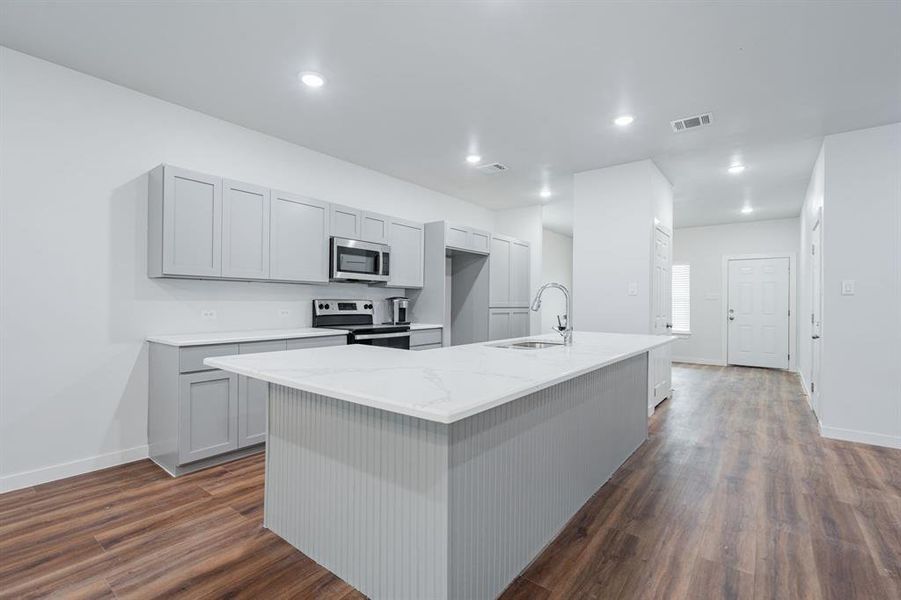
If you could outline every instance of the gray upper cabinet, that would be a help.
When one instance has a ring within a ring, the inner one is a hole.
[[[330,204],[330,236],[339,237],[350,239],[361,239],[362,225],[363,216],[361,210],[355,208],[334,204]]]
[[[510,293],[510,271],[511,239],[504,236],[494,235],[491,241],[491,251],[489,259],[489,306],[496,307],[505,307],[509,305]]]
[[[530,247],[528,243],[508,236],[494,234],[491,239],[489,300],[489,307],[527,307],[530,303]]]
[[[324,202],[284,192],[271,191],[270,239],[270,280],[322,283],[328,282],[329,212],[329,204]]]
[[[531,300],[530,295],[530,248],[528,243],[522,241],[516,240],[511,244],[510,267],[510,305],[520,307],[529,306]]]
[[[270,274],[270,192],[267,188],[229,180],[224,180],[223,185],[222,263],[222,276],[229,278],[252,279],[268,279]]]
[[[220,371],[204,371],[180,376],[179,411],[180,434],[179,459],[182,464],[214,456],[238,448],[237,437],[238,392],[237,375]]]
[[[362,214],[360,239],[368,242],[384,244],[389,244],[390,218],[381,214],[364,211]]]
[[[148,276],[153,277],[173,276],[178,277],[221,277],[222,183],[221,178],[166,165],[161,165],[150,172],[148,204]]]
[[[445,226],[445,244],[447,248],[460,250],[482,254],[490,254],[491,233],[466,226],[455,225],[448,223]]]
[[[409,288],[422,288],[424,276],[423,270],[424,248],[423,224],[397,219],[391,219],[388,225],[388,243],[391,247],[390,264],[390,279],[388,283],[388,287]]]

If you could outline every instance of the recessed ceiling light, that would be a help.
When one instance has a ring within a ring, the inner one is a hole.
[[[744,171],[746,167],[744,165],[740,164],[733,164],[728,168],[728,172],[731,174],[738,174]]]
[[[471,155],[466,156],[466,162],[473,165],[477,164],[482,161],[482,157],[479,155],[473,154],[469,154]]]
[[[311,88],[318,88],[322,87],[325,83],[325,78],[321,74],[314,72],[303,72],[299,74],[300,80],[307,86]]]
[[[546,199],[551,197],[552,193],[550,189],[545,187],[540,190],[539,194],[541,198]]]
[[[630,125],[634,121],[634,117],[631,115],[622,115],[616,118],[612,121],[618,126],[623,127]]]
[[[741,213],[744,214],[749,214],[753,212],[753,208],[750,206],[745,206],[741,209]]]

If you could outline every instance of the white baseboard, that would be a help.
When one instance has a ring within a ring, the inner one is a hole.
[[[4,476],[0,477],[0,493],[7,492],[57,480],[143,459],[148,457],[148,446],[144,445],[70,462]]]
[[[901,449],[901,437],[884,434],[831,427],[820,424],[820,431],[822,436],[826,438],[855,442],[886,447],[898,449]]]
[[[687,357],[674,357],[670,360],[675,363],[684,363],[705,365],[718,366],[725,366],[725,362],[718,360],[705,358]]]

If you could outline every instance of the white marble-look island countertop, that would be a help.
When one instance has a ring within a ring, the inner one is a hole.
[[[209,366],[292,388],[365,406],[445,424],[450,424],[577,376],[635,356],[671,342],[675,337],[664,336],[600,333],[575,331],[572,345],[537,349],[520,349],[497,347],[511,340],[466,345],[419,352],[361,345],[206,358],[204,362]],[[559,335],[552,334],[527,338],[559,341]]]

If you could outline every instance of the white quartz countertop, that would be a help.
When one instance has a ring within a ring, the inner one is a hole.
[[[337,336],[346,336],[348,331],[335,329],[309,327],[309,328],[275,329],[251,330],[161,335],[148,336],[146,341],[175,346],[187,346],[238,343],[286,339]]]
[[[436,349],[423,352],[359,345],[207,358],[204,362],[209,366],[305,391],[336,398],[361,405],[446,424],[457,421],[585,373],[637,355],[677,339],[671,336],[616,334],[575,331],[572,346],[528,350],[496,347],[500,341]],[[552,333],[527,339],[560,340],[559,335]]]

